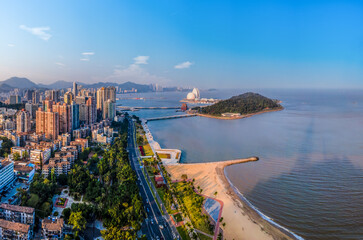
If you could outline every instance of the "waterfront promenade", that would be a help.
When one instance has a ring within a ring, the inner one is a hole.
[[[163,155],[166,154],[170,156],[170,158],[164,158],[160,157],[163,162],[164,165],[178,164],[181,158],[181,154],[182,154],[181,150],[177,149],[162,149],[159,143],[155,141],[147,125],[147,121],[144,119],[142,119],[142,126],[145,132],[146,137],[149,144],[154,154],[158,153]]]

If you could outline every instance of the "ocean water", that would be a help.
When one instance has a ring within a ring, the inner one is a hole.
[[[286,90],[259,90],[258,92],[268,97],[281,100],[284,107],[283,111],[261,114],[249,118],[229,121],[198,117],[148,122],[154,137],[162,147],[182,149],[182,162],[198,162],[221,161],[258,155],[260,161],[232,166],[225,169],[229,178],[251,203],[276,222],[307,239],[363,239],[363,90]],[[129,98],[142,96],[145,100],[122,99],[118,102],[126,106],[181,106],[180,101],[187,93],[149,93],[134,95],[130,94]],[[175,110],[142,110],[131,113],[145,118],[159,116],[176,115]],[[223,90],[225,91],[201,92],[202,97],[228,98],[248,90]],[[126,95],[118,95],[126,99]]]

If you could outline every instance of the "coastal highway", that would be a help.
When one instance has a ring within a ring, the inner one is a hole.
[[[138,150],[136,142],[136,134],[134,122],[129,118],[128,145],[129,157],[132,168],[134,169],[137,175],[138,179],[137,183],[139,187],[142,200],[148,217],[145,221],[147,231],[147,235],[148,239],[155,240],[164,239],[166,240],[177,239],[178,236],[172,231],[170,226],[160,211],[154,197],[148,184],[146,180],[139,162]]]

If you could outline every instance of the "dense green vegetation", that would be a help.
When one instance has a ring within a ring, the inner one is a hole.
[[[52,209],[52,198],[56,193],[58,189],[58,185],[54,176],[54,174],[51,174],[50,178],[44,178],[38,173],[34,175],[33,181],[30,186],[29,193],[22,189],[18,189],[18,193],[20,194],[21,201],[21,205],[26,206],[32,207],[36,209],[36,217],[41,218],[47,217],[47,216],[51,215]]]
[[[6,104],[2,102],[0,102],[0,107],[4,107],[6,108],[20,110],[25,108],[25,103],[11,104]]]
[[[96,207],[93,214],[102,219],[104,226],[108,229],[102,232],[104,239],[136,239],[136,232],[140,229],[143,218],[143,207],[142,202],[139,196],[139,190],[136,181],[136,176],[129,163],[128,155],[126,151],[127,143],[127,121],[125,121],[122,126],[119,126],[120,132],[119,137],[115,138],[113,145],[104,151],[102,158],[95,154],[89,159],[86,165],[80,163],[75,165],[68,177],[68,184],[71,194],[77,196],[83,195],[83,201],[92,202]]]
[[[9,155],[11,151],[11,147],[13,147],[13,145],[12,141],[5,137],[0,137],[0,140],[3,140],[3,142],[0,149],[0,157],[5,157]]]
[[[240,113],[241,115],[246,114],[254,113],[265,110],[270,109],[276,109],[283,108],[276,101],[268,98],[256,93],[248,92],[231,98],[230,99],[224,100],[210,106],[202,107],[197,107],[193,109],[196,110],[200,113],[212,115],[219,116],[223,113]]]
[[[78,158],[68,175],[60,175],[57,179],[53,173],[47,179],[40,175],[36,174],[28,192],[20,189],[21,201],[22,205],[36,208],[36,212],[37,218],[43,218],[51,215],[52,207],[52,198],[55,194],[60,193],[60,188],[68,186],[70,195],[76,200],[81,200],[85,203],[73,203],[71,207],[63,210],[62,215],[66,223],[73,225],[73,231],[76,238],[85,230],[85,222],[91,222],[97,219],[102,219],[103,223],[107,230],[102,231],[103,238],[107,240],[114,239],[136,239],[136,233],[141,227],[144,216],[143,204],[139,195],[139,191],[136,181],[136,175],[129,163],[128,155],[126,150],[127,144],[127,138],[128,122],[124,121],[123,123],[113,126],[119,130],[119,137],[115,138],[113,145],[103,150],[98,147],[85,150]],[[69,235],[66,239],[73,239]]]

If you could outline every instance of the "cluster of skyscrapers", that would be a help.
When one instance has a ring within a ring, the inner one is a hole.
[[[37,91],[28,92],[24,95],[29,95],[29,102],[25,105],[25,110],[21,111],[17,114],[17,132],[29,132],[31,129],[31,119],[36,119],[35,123],[36,133],[39,134],[45,134],[46,137],[50,139],[57,139],[59,134],[70,133],[74,130],[86,125],[90,125],[96,122],[96,121],[108,119],[113,120],[116,114],[116,91],[115,87],[103,87],[97,90],[81,89],[74,82],[72,91],[65,92],[62,99],[60,90],[51,90],[45,91],[45,100],[43,100],[42,104],[38,104],[39,92]]]

